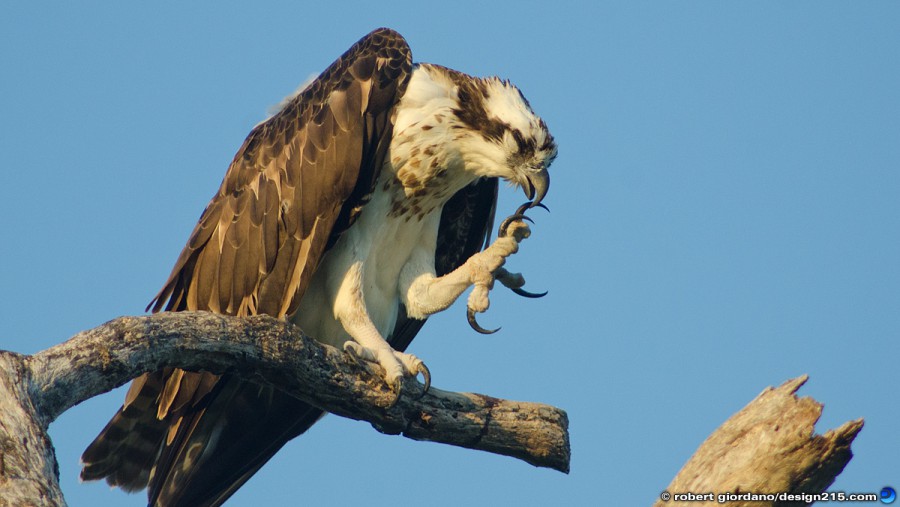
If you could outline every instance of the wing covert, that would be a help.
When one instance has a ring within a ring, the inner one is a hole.
[[[370,194],[390,142],[392,110],[405,89],[411,70],[411,52],[399,33],[380,28],[359,41],[271,118],[254,128],[236,154],[219,189],[200,218],[165,285],[147,308],[154,310],[205,310],[234,315],[270,314],[278,317],[293,313],[323,253],[354,220]]]

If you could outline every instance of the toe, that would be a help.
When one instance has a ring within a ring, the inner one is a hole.
[[[495,270],[495,278],[508,288],[513,289],[518,289],[525,285],[525,279],[521,273],[512,273],[502,267]]]

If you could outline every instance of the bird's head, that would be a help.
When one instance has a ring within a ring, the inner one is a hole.
[[[545,196],[549,187],[549,167],[557,155],[557,146],[544,121],[536,115],[518,88],[506,81],[494,77],[482,79],[465,77],[469,79],[457,79],[457,106],[453,112],[470,133],[464,141],[466,145],[463,156],[468,159],[467,164],[480,176],[502,178],[522,188],[533,206],[537,206]]]

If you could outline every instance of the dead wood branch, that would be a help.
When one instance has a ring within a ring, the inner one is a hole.
[[[75,404],[116,387],[142,373],[167,366],[234,374],[257,382],[272,384],[299,398],[338,415],[371,422],[379,431],[517,457],[534,465],[568,471],[570,454],[566,412],[541,404],[509,401],[478,394],[450,393],[434,389],[419,398],[423,386],[409,378],[399,401],[383,381],[378,366],[358,363],[344,353],[307,338],[294,326],[266,316],[243,319],[200,312],[184,312],[120,318],[78,335],[64,343],[31,356],[0,351],[0,505],[66,505],[58,485],[56,458],[46,428],[56,417]],[[794,393],[807,381],[805,376],[768,389],[720,427],[701,446],[670,485],[666,493],[817,493],[826,490],[851,458],[850,444],[863,426],[862,420],[852,421],[819,437],[813,429],[823,406],[810,398],[797,398]],[[654,505],[719,505],[718,500],[678,502],[671,495],[669,502],[659,501]],[[743,502],[737,499],[728,505],[803,505],[791,502]]]
[[[338,350],[304,336],[297,327],[265,315],[245,319],[200,312],[179,312],[140,317],[122,317],[81,333],[64,343],[28,357],[6,352],[0,355],[0,472],[0,505],[65,505],[57,483],[56,461],[46,430],[48,425],[67,409],[87,399],[120,386],[140,374],[167,366],[218,373],[230,373],[261,383],[272,384],[294,396],[337,415],[371,422],[379,431],[516,457],[532,464],[567,472],[569,465],[568,419],[564,411],[544,404],[510,401],[478,394],[445,392],[434,388],[419,398],[423,387],[413,379],[406,379],[399,401],[383,381],[378,367],[359,363]]]
[[[777,388],[768,388],[739,412],[732,416],[705,440],[653,506],[657,507],[685,505],[697,507],[722,505],[717,495],[732,493],[737,494],[822,493],[831,485],[852,457],[850,445],[863,426],[863,419],[851,421],[823,435],[815,435],[814,425],[822,414],[823,405],[809,397],[799,398],[794,394],[809,379],[805,375],[786,382]],[[809,502],[744,500],[740,496],[727,502],[730,507],[745,507],[805,505]],[[675,501],[676,494],[714,495],[706,501]],[[664,495],[670,495],[670,501],[663,501]]]

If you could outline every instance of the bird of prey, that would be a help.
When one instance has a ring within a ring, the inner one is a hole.
[[[384,368],[386,382],[399,394],[402,377],[423,374],[427,386],[431,374],[420,359],[404,351],[429,316],[447,308],[471,286],[467,309],[471,325],[482,332],[473,315],[486,310],[495,279],[525,295],[522,277],[501,267],[529,231],[522,212],[541,203],[549,187],[548,168],[558,152],[553,137],[519,90],[505,79],[473,77],[438,65],[412,62],[410,49],[400,34],[382,27],[363,37],[306,87],[287,99],[279,111],[251,131],[230,165],[219,190],[206,207],[164,286],[147,308],[153,311],[205,311],[238,316],[266,314],[294,322],[308,335]],[[148,488],[149,506],[215,506],[223,503],[288,441],[301,434],[323,415],[323,411],[276,390],[227,375],[167,368],[134,379],[122,407],[82,455],[84,481],[102,479],[129,492]],[[501,225],[497,239],[490,241],[500,179],[522,188],[530,201]]]

